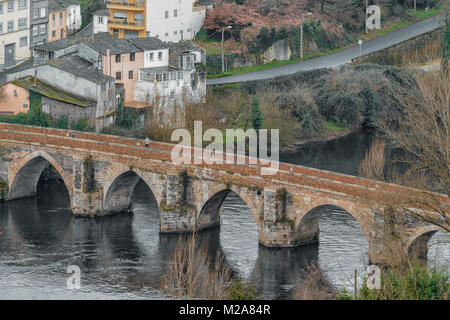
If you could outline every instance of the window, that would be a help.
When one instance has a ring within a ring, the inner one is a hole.
[[[99,16],[98,18],[98,22],[99,24],[103,24],[103,17]]]
[[[44,104],[43,106],[42,104],[42,111],[45,113],[49,113],[49,105],[48,104]]]
[[[169,33],[165,33],[165,37],[168,37],[169,35]]]
[[[59,14],[59,24],[62,25],[63,23],[63,15],[61,11]]]
[[[35,9],[33,9],[33,19],[38,19],[39,17],[39,9],[37,8]]]
[[[46,33],[46,24],[40,24],[39,27],[39,34],[41,35],[45,35]]]
[[[135,61],[135,53],[130,53],[130,61]]]
[[[27,1],[25,0],[19,0],[18,4],[18,8],[20,9],[24,9],[27,8]]]
[[[175,72],[171,72],[170,75],[170,80],[177,80],[177,73]]]
[[[27,27],[27,18],[25,17],[23,18],[19,18],[18,21],[18,27],[19,29],[23,29]]]
[[[153,61],[154,59],[154,53],[152,52],[150,52],[148,56],[149,60],[149,61]]]
[[[10,32],[14,31],[14,20],[11,20],[7,22],[7,31]]]
[[[177,17],[178,15],[178,11],[176,8],[174,11],[174,17]]]
[[[131,69],[128,74],[129,78],[129,79],[133,79],[133,72]]]
[[[23,108],[26,109],[28,109],[28,104],[23,104]]]
[[[162,74],[156,74],[156,81],[162,81]]]
[[[190,33],[191,31],[190,27],[189,29],[188,27],[187,32]]]
[[[28,40],[26,35],[25,37],[21,37],[19,41],[19,46],[22,47],[26,47],[28,44]]]
[[[182,80],[183,78],[183,72],[181,71],[179,72],[178,73],[178,80]]]
[[[113,13],[114,18],[117,19],[122,19],[126,20],[127,18],[127,13],[125,12],[119,12],[117,11]]]
[[[145,18],[144,19],[144,14],[136,13],[135,13],[134,17],[136,22],[141,21],[139,22],[144,22]]]
[[[0,22],[0,34],[4,33],[3,32],[3,24],[4,23]]]
[[[34,25],[33,28],[33,36],[38,36],[39,34],[39,29],[38,25]]]
[[[118,29],[114,29],[113,33],[114,31],[114,36],[117,37],[118,37],[119,34]]]
[[[3,12],[3,2],[0,2],[0,14],[4,13]]]
[[[116,54],[115,57],[115,62],[120,62],[121,60],[120,54]]]
[[[163,52],[158,52],[158,60],[161,61],[163,57]]]
[[[163,76],[163,81],[168,81],[169,77],[169,74],[168,73],[164,73]]]
[[[178,33],[178,31],[174,31],[174,35],[177,35]]]
[[[116,80],[121,80],[121,72],[116,72]]]
[[[165,11],[165,19],[168,19],[169,17],[169,11]]]
[[[45,18],[46,16],[46,9],[47,8],[43,7],[41,8],[40,9],[40,18]]]
[[[56,37],[56,32],[54,31],[52,31],[52,36],[53,38]]]
[[[174,100],[175,98],[175,90],[171,90],[170,93],[170,100]]]
[[[8,12],[14,11],[14,0],[8,0],[8,5],[7,3],[8,8]]]
[[[52,25],[55,26],[56,22],[56,15],[54,14],[52,14]]]

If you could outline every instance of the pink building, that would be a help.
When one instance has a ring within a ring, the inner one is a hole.
[[[16,115],[20,113],[26,113],[30,110],[29,103],[29,94],[27,90],[23,88],[12,83],[9,83],[1,87],[0,100],[0,115]]]

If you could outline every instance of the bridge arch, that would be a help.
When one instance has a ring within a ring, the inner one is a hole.
[[[369,246],[369,256],[371,251],[371,242],[370,231],[367,223],[364,221],[362,212],[358,212],[358,209],[344,203],[337,204],[329,203],[323,203],[315,206],[311,206],[306,209],[303,214],[298,215],[295,224],[295,242],[301,244],[311,242],[317,240],[319,232],[319,220],[323,212],[327,208],[335,208],[343,210],[357,221],[363,231]]]
[[[44,169],[50,164],[58,173],[64,182],[65,185],[70,196],[70,202],[72,202],[71,196],[73,189],[70,176],[66,173],[57,161],[47,153],[43,151],[35,151],[26,155],[14,168],[10,168],[9,173],[9,181],[11,181],[8,198],[11,200],[18,199],[26,197],[35,196],[37,192],[37,186],[41,175]]]
[[[202,229],[219,225],[220,223],[220,209],[227,196],[232,192],[236,194],[248,207],[256,223],[259,232],[260,229],[260,212],[256,203],[253,201],[248,193],[253,191],[233,185],[229,186],[225,185],[216,185],[209,189],[208,191],[206,200],[200,202],[200,203],[197,207],[198,216],[197,223],[198,228]]]
[[[140,179],[142,179],[148,187],[155,198],[157,202],[158,209],[159,211],[160,198],[159,194],[156,193],[153,184],[138,170],[132,170],[129,169],[121,171],[118,175],[112,177],[106,184],[104,188],[104,193],[103,206],[105,214],[121,212],[129,210],[131,205],[132,197],[135,188]]]
[[[438,231],[443,230],[437,226],[433,225],[427,225],[418,228],[408,237],[405,243],[404,249],[406,254],[411,255],[415,255],[421,259],[426,259],[428,250],[428,243],[431,237]]]

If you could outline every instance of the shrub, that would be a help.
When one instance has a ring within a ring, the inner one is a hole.
[[[369,289],[365,280],[359,294],[359,298],[366,300],[446,300],[450,299],[450,289],[449,276],[443,271],[439,271],[434,268],[429,268],[422,266],[418,263],[416,263],[406,270],[398,269],[392,269],[381,273],[381,287],[379,290],[373,289]]]

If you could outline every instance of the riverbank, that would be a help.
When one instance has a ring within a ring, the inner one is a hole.
[[[338,139],[342,138],[348,135],[356,132],[360,130],[360,128],[355,128],[351,129],[345,128],[341,128],[337,129],[331,129],[325,132],[319,136],[307,138],[300,139],[296,141],[289,145],[283,146],[280,151],[284,153],[294,153],[298,151],[298,150],[306,145],[314,143],[321,143]]]

